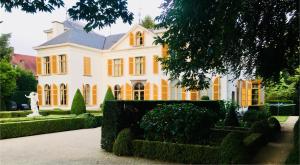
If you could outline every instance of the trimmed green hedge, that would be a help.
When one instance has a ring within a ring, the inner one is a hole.
[[[246,146],[248,151],[254,154],[255,153],[263,146],[266,145],[266,142],[262,134],[260,133],[253,133],[249,135],[245,138],[244,138],[243,142],[245,146]]]
[[[276,105],[269,105],[270,109],[269,110],[271,114],[271,115],[282,116],[291,116],[296,114],[296,104],[283,104],[278,106]]]
[[[168,161],[175,162],[193,164],[208,164],[217,163],[218,159],[218,152],[219,148],[218,147],[214,147],[198,145],[183,144],[171,143],[155,141],[137,140],[133,140],[132,145],[133,143],[133,155],[135,156],[147,158],[152,159],[156,159],[164,161]]]
[[[191,103],[198,107],[205,108],[214,112],[220,117],[225,114],[221,110],[223,105],[223,101],[126,101],[118,100],[116,101],[107,101],[103,104],[105,104],[103,115],[102,133],[101,142],[101,147],[107,151],[111,152],[112,150],[113,144],[118,134],[122,129],[126,128],[130,128],[133,134],[138,138],[142,138],[143,134],[143,130],[139,127],[139,123],[141,119],[145,114],[147,112],[153,109],[158,105],[167,104]]]
[[[293,100],[267,100],[266,103],[273,104],[281,103],[286,104],[293,104],[294,103]]]
[[[286,161],[285,160],[285,164],[300,164],[300,156],[299,158],[300,153],[299,150],[300,146],[299,141],[300,143],[299,133],[300,129],[299,131],[299,118],[295,124],[293,131],[294,139],[293,138],[294,142],[294,146],[289,155]]]
[[[70,118],[51,119],[45,120],[38,120],[30,121],[16,122],[0,123],[0,139],[4,139],[11,138],[27,136],[48,133],[65,131],[86,128],[86,118],[82,117],[74,117]],[[101,118],[97,117],[97,119],[96,117],[97,123],[101,125]]]
[[[0,118],[8,118],[21,117],[25,117],[29,114],[33,112],[30,110],[25,110],[23,111],[3,111],[1,112],[0,110]],[[51,115],[67,115],[71,114],[70,111],[71,110],[40,110],[39,113],[44,116]],[[87,113],[92,113],[90,114],[99,115],[97,114],[101,115],[100,111],[90,110],[88,110]]]
[[[250,105],[252,106],[248,106],[248,111],[254,110],[257,111],[261,111],[265,110],[265,105]]]

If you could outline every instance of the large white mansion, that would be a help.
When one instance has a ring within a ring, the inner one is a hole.
[[[69,21],[61,22],[54,21],[52,28],[44,31],[47,35],[48,40],[44,43],[36,47],[37,53],[37,66],[38,84],[37,91],[39,98],[40,109],[51,109],[55,108],[70,109],[74,95],[77,89],[80,89],[84,97],[88,109],[98,109],[103,100],[108,87],[112,89],[116,99],[131,100],[200,100],[201,96],[205,95],[214,100],[232,100],[236,101],[243,107],[254,105],[262,104],[264,99],[264,94],[262,89],[260,80],[249,80],[241,79],[232,81],[232,76],[228,75],[211,76],[211,83],[210,88],[202,91],[187,91],[183,88],[175,86],[176,81],[169,81],[167,76],[161,69],[160,63],[155,60],[159,57],[168,56],[168,46],[156,45],[152,44],[155,36],[162,35],[163,30],[150,30],[138,25],[134,25],[127,33],[103,36],[93,32],[87,33],[83,30],[83,26],[79,24]]]

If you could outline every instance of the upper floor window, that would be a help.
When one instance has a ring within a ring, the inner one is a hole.
[[[122,74],[122,72],[121,59],[114,59],[113,62],[114,76],[121,76]]]
[[[116,100],[121,100],[121,87],[119,85],[115,85],[114,88],[114,96]]]
[[[137,32],[135,37],[136,41],[135,44],[136,42],[136,46],[140,46],[144,45],[144,43],[143,34],[139,31]]]
[[[141,75],[145,74],[145,57],[135,57],[135,74],[137,75]]]
[[[66,55],[60,55],[58,56],[59,60],[59,73],[66,73],[67,71],[66,59]]]
[[[50,57],[46,56],[48,57],[43,57],[43,64],[44,74],[48,75],[49,73],[50,75]]]
[[[50,85],[46,84],[44,88],[45,100],[45,105],[51,105],[51,90]]]

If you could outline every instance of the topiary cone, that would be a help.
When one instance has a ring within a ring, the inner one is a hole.
[[[74,114],[78,115],[81,114],[86,113],[86,107],[83,96],[82,95],[79,89],[78,88],[73,99],[71,109],[71,113]]]

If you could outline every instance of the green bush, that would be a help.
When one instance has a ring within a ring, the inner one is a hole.
[[[210,100],[209,96],[205,96],[207,95],[203,96],[202,95],[201,100]]]
[[[144,130],[145,139],[149,140],[170,142],[187,143],[191,144],[198,143],[209,137],[210,129],[214,124],[214,113],[203,108],[200,108],[192,104],[171,104],[167,105],[165,104],[155,108],[144,115],[140,123],[140,127]]]
[[[245,135],[235,132],[231,132],[233,133],[229,133],[223,140],[220,147],[220,160],[219,160],[221,164],[238,164],[249,163],[250,156],[248,152],[246,147],[243,142],[244,136]]]
[[[260,133],[264,136],[266,141],[270,140],[270,139],[272,136],[272,131],[267,120],[259,120],[261,121],[257,121],[253,123],[250,129],[250,133]]]
[[[286,104],[293,104],[294,103],[293,100],[267,100],[266,102],[270,104],[275,104],[279,103]]]
[[[268,111],[262,110],[264,111],[250,110],[248,109],[245,113],[243,117],[243,121],[247,122],[250,125],[255,122],[257,121],[269,119],[268,118],[271,116],[269,112],[268,114]]]
[[[78,115],[84,113],[86,113],[86,107],[83,96],[82,95],[79,89],[78,88],[73,99],[71,109],[71,113],[74,114]]]
[[[103,112],[102,108],[103,110],[105,106],[105,102],[111,100],[115,100],[115,98],[112,91],[110,87],[107,89],[107,90],[105,95],[103,104],[100,104],[100,108],[102,111]]]
[[[288,164],[300,164],[300,160],[299,155],[300,155],[299,150],[300,147],[299,142],[300,141],[299,136],[299,118],[295,124],[293,131],[294,137],[294,146],[289,155],[285,163]]]
[[[281,105],[270,105],[270,110],[269,110],[271,114],[271,115],[282,116],[288,116],[295,115],[296,113],[296,104],[283,104]]]
[[[300,142],[299,133],[299,124],[300,126],[299,122],[299,118],[295,124],[294,128],[293,129],[294,141],[294,145],[295,147],[299,146],[299,140]]]
[[[158,105],[167,104],[174,104],[191,103],[200,108],[205,108],[219,115],[220,117],[220,109],[223,104],[222,101],[167,101],[130,101],[119,100],[115,101],[106,101],[105,106],[103,110],[103,118],[101,138],[101,147],[107,151],[112,152],[113,143],[119,132],[120,131],[125,128],[130,128],[135,137],[139,138],[143,138],[144,134],[143,130],[140,128],[139,123],[141,119],[145,114],[147,112],[153,109]]]
[[[252,105],[248,106],[248,111],[264,111],[265,109],[265,105]]]
[[[227,113],[224,121],[224,125],[227,126],[231,126],[236,127],[240,126],[240,125],[237,115],[236,110],[237,106],[233,103],[231,102],[227,102],[226,104],[225,102],[226,108],[227,110],[228,108]]]
[[[276,135],[280,134],[281,128],[280,122],[274,117],[270,117],[268,120],[269,125],[271,129],[273,137],[275,135]]]
[[[244,138],[243,143],[247,148],[247,149],[250,153],[255,154],[260,148],[266,144],[266,142],[262,134],[260,133],[251,133],[251,134]]]
[[[133,138],[131,132],[129,128],[126,128],[119,132],[119,133],[114,144],[113,145],[113,153],[118,156],[128,156],[132,155],[132,142]]]
[[[156,141],[138,140],[133,140],[132,145],[133,143],[133,155],[135,156],[147,158],[151,159],[155,159],[164,161],[168,161],[180,163],[193,164],[214,164],[218,163],[218,152],[219,148],[218,147],[214,147],[198,145],[183,144],[163,142]]]
[[[99,122],[98,122],[96,117],[93,115],[89,113],[83,113],[85,114],[81,114],[77,117],[84,118],[84,128],[95,128],[99,126]]]

